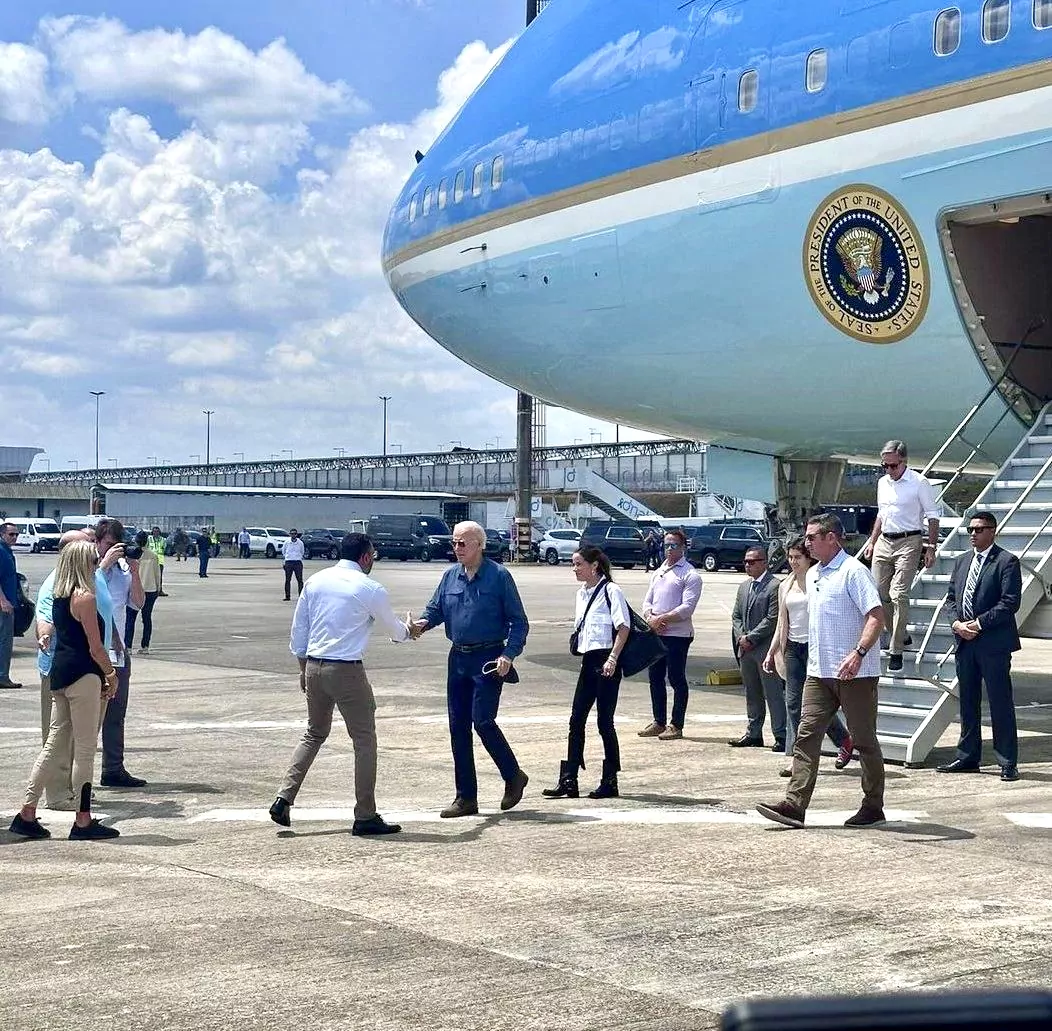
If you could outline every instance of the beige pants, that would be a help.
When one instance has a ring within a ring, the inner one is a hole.
[[[84,785],[91,786],[98,733],[102,683],[97,675],[91,674],[82,677],[65,689],[52,692],[53,698],[52,717],[47,738],[31,773],[24,804],[36,806],[46,785],[50,784],[57,773],[57,769],[72,748],[72,785],[80,806],[80,796]]]
[[[72,781],[73,741],[71,737],[64,753],[55,752],[50,774],[44,785],[43,799],[45,808],[68,808],[74,801]],[[50,688],[50,677],[41,675],[41,719],[42,745],[47,743],[53,718],[54,694]]]
[[[885,627],[890,633],[890,653],[902,655],[907,631],[909,592],[918,570],[922,548],[925,539],[923,535],[908,537],[892,541],[886,539],[881,535],[874,546],[872,569],[884,607]]]
[[[377,745],[375,729],[375,702],[372,689],[361,663],[324,663],[308,660],[306,672],[306,692],[308,727],[295,753],[279,794],[292,805],[307,773],[330,732],[334,708],[339,709],[354,749],[356,802],[353,813],[356,820],[366,820],[376,815],[375,788],[377,761]]]

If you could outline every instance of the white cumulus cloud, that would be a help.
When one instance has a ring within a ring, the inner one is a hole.
[[[52,106],[47,87],[48,59],[45,54],[33,47],[24,44],[0,42],[0,120],[18,124],[44,124],[50,117]]]

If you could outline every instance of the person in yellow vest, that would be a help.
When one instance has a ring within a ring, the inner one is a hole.
[[[219,536],[214,526],[210,530],[210,538],[212,554],[213,557],[218,557],[221,550]]]
[[[159,527],[155,526],[151,528],[151,532],[147,539],[146,547],[157,556],[159,571],[159,597],[167,597],[168,595],[163,590],[163,574],[164,570],[166,538],[163,536]]]

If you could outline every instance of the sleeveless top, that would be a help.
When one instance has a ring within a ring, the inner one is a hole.
[[[53,598],[52,622],[55,627],[57,640],[50,673],[50,687],[52,691],[66,689],[86,674],[94,674],[104,681],[103,672],[91,656],[84,627],[71,612],[70,598]],[[101,640],[104,624],[101,616],[97,616]]]

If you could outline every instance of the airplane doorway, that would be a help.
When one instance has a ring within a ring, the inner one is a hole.
[[[950,212],[943,216],[941,238],[959,308],[975,348],[993,381],[1011,364],[999,388],[1025,422],[1029,422],[1052,396],[1052,193],[1029,197],[1013,198]]]

